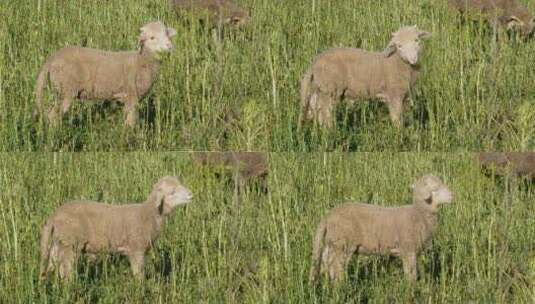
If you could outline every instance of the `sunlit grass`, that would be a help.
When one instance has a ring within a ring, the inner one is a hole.
[[[529,117],[535,98],[532,58],[535,48],[533,40],[523,44],[512,41],[500,47],[500,57],[492,58],[490,47],[490,33],[484,24],[464,21],[446,8],[444,1],[404,1],[302,0],[288,1],[242,0],[237,2],[251,10],[253,22],[242,31],[228,31],[222,41],[195,22],[179,18],[169,9],[167,0],[134,0],[111,1],[8,0],[0,2],[3,29],[0,34],[0,148],[7,151],[59,151],[158,150],[165,149],[192,150],[237,149],[280,151],[323,151],[327,150],[394,151],[520,150],[534,148],[533,133],[524,133],[525,121],[518,117]],[[135,130],[124,130],[121,106],[106,106],[76,103],[58,128],[52,128],[31,118],[34,102],[33,92],[37,73],[47,56],[67,44],[111,50],[135,49],[138,31],[141,25],[156,18],[177,28],[176,49],[164,61],[161,74],[150,95],[141,102],[141,119]],[[297,131],[299,80],[314,56],[330,47],[343,46],[382,50],[395,29],[412,23],[433,33],[433,37],[425,43],[421,77],[407,104],[404,129],[399,133],[391,125],[385,105],[369,102],[339,108],[336,130],[323,130],[313,126]]]
[[[0,155],[0,302],[5,303],[118,303],[164,302],[181,303],[338,303],[342,302],[491,303],[528,303],[533,300],[534,276],[533,265],[535,229],[535,190],[531,184],[520,182],[518,188],[506,186],[507,181],[485,176],[468,154],[452,154],[377,153],[369,154],[270,154],[269,194],[264,195],[250,189],[244,193],[240,210],[236,210],[233,199],[233,188],[226,180],[215,178],[214,169],[197,168],[186,153],[156,153],[42,154]],[[117,204],[143,201],[156,179],[169,174],[179,175],[196,196],[193,203],[176,211],[148,259],[146,281],[137,283],[130,273],[128,261],[119,257],[105,258],[94,264],[80,263],[75,281],[64,285],[53,278],[46,285],[38,282],[40,228],[56,207],[69,199],[92,199]],[[455,193],[455,202],[440,210],[438,227],[432,245],[418,260],[420,277],[414,289],[405,281],[400,261],[383,258],[358,259],[351,263],[348,281],[335,288],[327,285],[314,289],[308,286],[312,235],[320,218],[331,208],[344,202],[355,201],[391,206],[409,204],[409,185],[424,173],[432,173],[442,177]]]

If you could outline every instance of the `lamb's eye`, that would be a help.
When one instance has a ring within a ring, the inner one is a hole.
[[[150,40],[154,40],[155,38],[153,35],[151,38],[150,36]]]

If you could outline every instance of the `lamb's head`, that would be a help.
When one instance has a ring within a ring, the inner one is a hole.
[[[161,52],[170,51],[173,47],[171,40],[172,37],[176,35],[176,30],[170,27],[164,26],[166,25],[159,21],[149,23],[140,28],[140,34],[138,39],[139,43],[144,50],[148,50],[156,53]]]
[[[426,175],[422,177],[411,186],[413,193],[413,203],[426,209],[432,212],[436,212],[440,204],[446,203],[450,203],[453,199],[453,194],[440,178],[432,175]]]
[[[403,60],[411,65],[417,64],[422,48],[421,40],[429,37],[432,35],[428,32],[420,30],[415,26],[406,26],[401,28],[397,31],[392,34],[392,38],[384,52],[386,57],[388,57],[397,52],[402,59]]]
[[[149,203],[154,205],[160,214],[166,215],[170,213],[178,206],[190,203],[193,197],[191,191],[187,188],[175,177],[166,176],[160,179],[153,187],[153,189],[149,197]]]
[[[524,7],[519,7],[510,14],[505,15],[500,17],[499,20],[500,23],[509,30],[515,31],[519,33],[523,39],[527,39],[532,33],[534,29],[535,25],[535,19],[528,10]]]

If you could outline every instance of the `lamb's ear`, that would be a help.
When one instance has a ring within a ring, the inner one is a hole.
[[[168,27],[167,28],[167,36],[171,38],[172,37],[174,37],[177,33],[177,32],[174,28]]]
[[[160,200],[158,202],[158,212],[161,216],[162,215],[164,211],[165,205],[164,206],[165,200],[164,201],[163,196],[159,196]]]
[[[159,214],[162,214],[164,210],[164,201],[165,203],[164,196],[161,190],[156,188],[155,188],[151,194],[149,198],[150,203],[157,209]]]
[[[146,31],[144,27],[140,28],[140,33],[138,37],[138,43],[141,45],[143,45],[146,40],[147,40],[147,36]]]
[[[433,35],[429,32],[425,31],[420,31],[418,37],[421,39],[426,39],[431,37]]]
[[[158,193],[157,198],[157,206],[158,212],[161,216],[164,212],[164,202],[165,204],[164,196],[160,193]]]
[[[394,42],[390,42],[388,46],[384,49],[383,53],[385,57],[389,57],[393,54],[394,54],[397,49]]]

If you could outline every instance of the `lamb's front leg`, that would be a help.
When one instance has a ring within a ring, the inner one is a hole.
[[[416,282],[417,278],[417,263],[416,254],[414,253],[406,253],[401,256],[401,257],[403,265],[403,269],[405,274],[410,281],[412,283]]]
[[[395,127],[399,129],[403,126],[403,112],[402,114],[403,108],[403,97],[397,97],[390,99],[387,104],[389,111],[390,118]]]
[[[134,127],[136,124],[138,117],[138,111],[137,107],[138,103],[138,98],[134,96],[128,96],[125,100],[124,104],[125,124],[130,127]]]
[[[394,97],[390,94],[384,93],[378,93],[375,97],[388,106],[390,118],[393,123],[399,130],[403,124],[402,120],[403,102],[404,96]]]
[[[143,280],[144,278],[144,265],[145,253],[143,252],[135,252],[128,254],[128,256],[133,274],[137,279]]]

